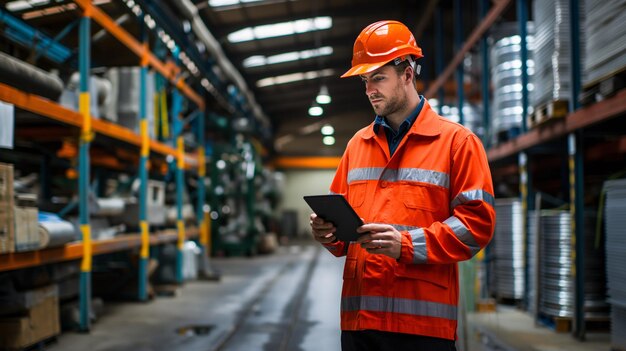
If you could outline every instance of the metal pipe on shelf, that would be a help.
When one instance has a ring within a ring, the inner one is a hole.
[[[127,32],[116,24],[115,21],[94,5],[88,0],[72,0],[84,10],[89,11],[92,15],[93,20],[104,28],[129,49],[139,57],[146,56],[149,64],[152,67],[165,77],[182,92],[202,110],[205,109],[204,101],[201,96],[194,92],[181,78],[176,75],[177,67],[172,68],[161,61],[157,57],[151,53],[146,51],[145,47]]]

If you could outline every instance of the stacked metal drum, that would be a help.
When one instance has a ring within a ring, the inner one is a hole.
[[[554,210],[542,210],[540,213],[539,232],[539,302],[538,309],[541,314],[550,317],[573,317],[574,311],[575,288],[573,276],[573,269],[574,265],[572,252],[571,215],[570,211]],[[593,213],[585,213],[585,231],[584,244],[585,248],[583,273],[585,281],[584,294],[584,315],[586,319],[608,318],[608,306],[606,302],[606,297],[604,259],[604,247],[596,242],[595,229],[596,221]]]
[[[518,34],[518,23],[506,23],[501,25],[494,31],[493,38],[494,42],[491,48],[491,61],[492,65],[491,72],[493,91],[492,126],[493,140],[494,144],[513,136],[515,130],[519,133],[522,121],[522,90],[521,39]],[[529,81],[529,91],[533,88],[532,82],[535,70],[533,58],[534,42],[534,23],[528,22],[527,47],[528,51],[527,70]]]
[[[491,278],[490,293],[500,299],[508,299],[519,300],[524,297],[524,262],[523,221],[523,214],[521,202],[518,198],[507,198],[503,199],[497,199],[495,203],[496,215],[496,225],[494,233],[494,237],[490,245]]]
[[[612,324],[611,341],[612,345],[617,349],[626,349],[626,335],[624,332],[626,329],[626,270],[623,269],[626,265],[626,236],[624,230],[626,227],[626,179],[614,180],[605,182],[604,188],[606,192],[606,200],[604,216],[605,220],[606,236],[606,259],[607,281],[609,300],[611,304],[611,320]]]

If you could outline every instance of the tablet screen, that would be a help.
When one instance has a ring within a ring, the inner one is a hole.
[[[322,195],[304,196],[304,199],[314,212],[318,216],[326,221],[332,222],[337,229],[334,233],[338,240],[346,242],[355,241],[361,234],[357,233],[356,229],[363,224],[361,219],[343,196],[336,194],[331,194],[327,195]]]

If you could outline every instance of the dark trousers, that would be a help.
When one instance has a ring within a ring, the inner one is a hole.
[[[361,331],[342,331],[341,337],[342,351],[456,351],[455,341],[432,337],[399,333],[386,332],[374,330],[365,330]]]

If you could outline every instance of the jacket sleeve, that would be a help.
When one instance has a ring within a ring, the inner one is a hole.
[[[450,176],[450,217],[442,221],[433,222],[430,226],[402,232],[402,250],[399,261],[405,263],[426,264],[437,264],[458,262],[471,258],[489,243],[493,234],[495,224],[494,193],[490,170],[484,149],[481,143],[475,135],[469,134],[460,142],[458,147],[452,149]]]
[[[342,156],[341,160],[330,187],[329,192],[333,194],[338,194],[343,195],[347,200],[348,190],[347,176],[348,174],[348,154],[347,152]],[[322,244],[329,252],[338,257],[345,256],[347,253],[349,244],[341,241],[337,241],[329,244]]]

